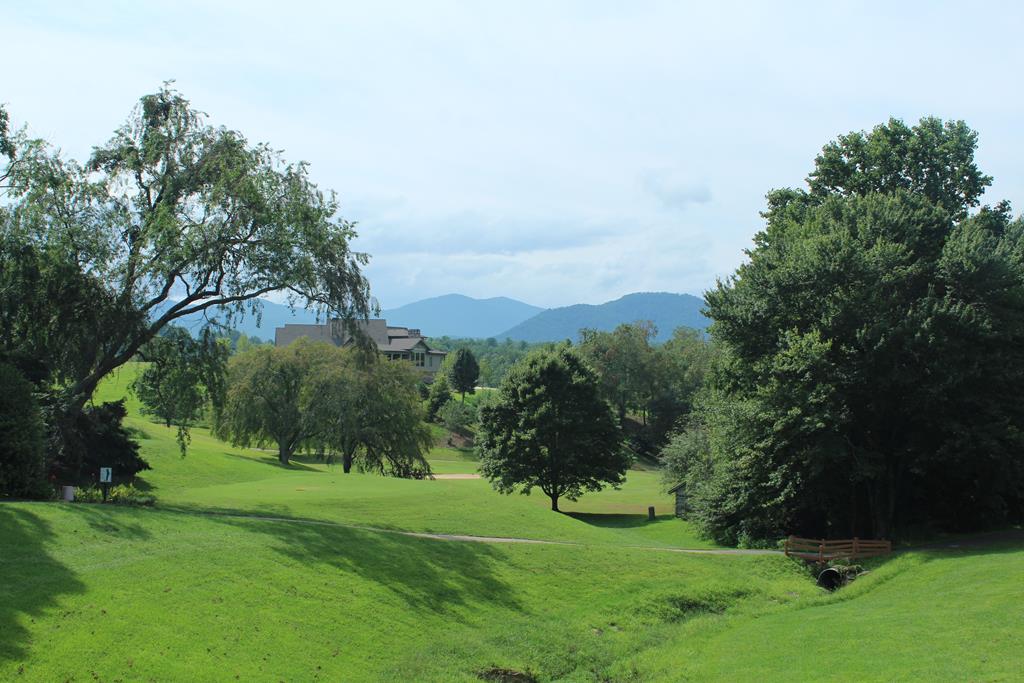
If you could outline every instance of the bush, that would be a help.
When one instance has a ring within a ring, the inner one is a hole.
[[[430,387],[427,414],[428,421],[436,421],[443,406],[451,400],[451,394],[447,380],[443,373],[438,373]]]
[[[62,484],[89,483],[97,481],[100,467],[112,467],[114,478],[124,480],[133,477],[140,471],[150,469],[149,464],[138,455],[139,447],[122,423],[127,413],[123,399],[86,408],[75,420],[73,432],[69,435],[73,448],[63,461],[57,464],[56,473]]]
[[[139,506],[153,506],[156,501],[155,496],[141,491],[130,484],[120,484],[110,488],[106,502],[112,504]],[[101,487],[91,486],[77,489],[75,493],[75,501],[86,503],[104,503]]]
[[[439,416],[446,429],[452,432],[462,433],[466,431],[468,427],[475,419],[475,410],[466,404],[452,400],[450,400],[439,410]]]
[[[47,493],[45,451],[45,428],[38,405],[33,395],[33,385],[10,365],[0,363],[0,495],[20,497],[44,497]]]

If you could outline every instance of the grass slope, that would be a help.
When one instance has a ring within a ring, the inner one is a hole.
[[[680,616],[675,604],[720,595],[759,600],[813,592],[804,578],[779,558],[698,557],[626,549],[443,542],[327,526],[205,516],[105,506],[14,503],[0,506],[0,535],[7,549],[0,561],[5,580],[0,591],[0,680],[87,680],[95,673],[102,680],[445,680],[473,680],[478,671],[494,666],[538,673],[544,677],[582,680],[670,637]]]
[[[0,680],[51,681],[123,680],[472,681],[488,670],[527,671],[539,681],[1020,680],[1024,635],[1024,590],[1020,581],[1024,550],[1020,542],[967,550],[910,552],[876,564],[872,572],[835,594],[821,592],[797,563],[778,556],[698,556],[666,551],[668,546],[697,543],[687,524],[667,518],[642,523],[642,510],[660,491],[655,472],[632,472],[624,489],[584,497],[571,515],[552,514],[539,499],[499,496],[480,481],[405,481],[341,473],[316,462],[281,468],[270,453],[232,449],[197,429],[189,456],[180,459],[170,431],[134,414],[129,423],[144,435],[143,452],[155,467],[144,479],[160,499],[157,509],[54,503],[0,503]],[[576,546],[444,542],[322,523],[363,523],[400,529],[543,537],[574,541]],[[470,471],[474,464],[462,449],[438,449],[431,456],[454,470]],[[316,520],[320,523],[209,514],[225,510]],[[132,368],[102,388],[100,399],[121,395]]]

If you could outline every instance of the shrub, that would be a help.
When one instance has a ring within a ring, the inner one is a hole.
[[[443,373],[438,373],[430,387],[427,417],[428,421],[436,421],[443,406],[451,400],[451,394],[447,380]]]
[[[0,495],[22,497],[44,497],[48,490],[45,478],[45,428],[38,405],[33,395],[33,385],[10,365],[0,363]]]
[[[126,415],[124,401],[120,400],[86,408],[77,418],[69,440],[74,447],[64,461],[57,464],[56,473],[62,483],[84,483],[97,481],[100,467],[111,467],[116,478],[122,479],[132,477],[140,471],[150,469],[149,464],[138,455],[139,447],[122,423]]]
[[[452,400],[450,400],[440,409],[439,416],[446,429],[452,432],[462,433],[466,431],[468,427],[475,419],[475,410],[463,403]]]
[[[106,503],[113,504],[139,506],[153,506],[157,500],[154,495],[141,491],[130,484],[121,484],[110,487]],[[94,503],[104,503],[102,489],[96,486],[90,486],[75,490],[75,502]]]

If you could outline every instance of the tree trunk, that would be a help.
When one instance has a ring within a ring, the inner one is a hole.
[[[283,444],[279,444],[279,463],[287,467],[290,463],[291,452],[289,448]]]
[[[350,451],[343,454],[342,465],[343,463],[343,472],[346,474],[350,473],[352,467],[353,461],[353,455]]]
[[[875,538],[880,539],[890,538],[894,528],[897,497],[897,474],[893,465],[887,464],[884,471],[876,481],[872,483],[873,494],[870,498],[871,502],[872,530]]]
[[[556,512],[560,512],[558,505],[558,501],[559,497],[557,494],[550,495],[551,503],[551,510]]]

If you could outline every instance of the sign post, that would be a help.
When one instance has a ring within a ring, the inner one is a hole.
[[[99,478],[101,484],[103,495],[103,501],[106,502],[110,485],[112,480],[112,468],[108,467],[101,467]]]

